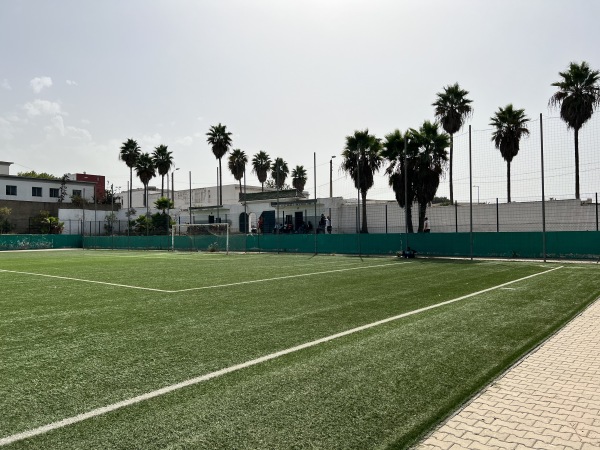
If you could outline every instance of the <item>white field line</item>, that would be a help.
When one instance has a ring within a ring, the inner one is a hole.
[[[26,275],[43,277],[66,280],[97,284],[120,287],[135,289],[152,291],[166,293],[170,293],[174,291],[135,286],[113,283],[91,280],[60,276],[54,275],[34,273],[19,271],[8,270],[0,269],[0,272],[20,274]]]
[[[325,274],[357,270],[361,270],[373,268],[377,268],[402,264],[406,264],[406,262],[395,262],[393,263],[381,264],[377,265],[365,266],[340,269],[335,269],[324,271],[303,274],[299,274],[276,277],[265,279],[253,280],[238,282],[217,285],[200,287],[181,289],[173,292],[185,292],[197,290],[211,289],[223,287],[228,287],[240,285],[257,283],[302,277]]]
[[[165,293],[177,293],[198,290],[210,289],[265,282],[310,276],[332,273],[383,267],[404,264],[406,262],[396,262],[384,264],[338,269],[301,274],[297,274],[256,280],[252,280],[230,283],[175,290],[168,290],[121,284],[91,280],[53,275],[0,269],[0,272],[11,273],[51,278],[88,283],[142,290]]]
[[[0,439],[0,446],[6,445],[55,430],[129,406],[187,387],[274,359],[283,356],[333,340],[400,319],[423,312],[460,301],[481,294],[502,288],[509,285],[557,270],[564,266],[560,266],[549,270],[527,276],[450,300],[408,312],[364,325],[270,354],[197,377],[112,404],[39,427],[5,437]]]

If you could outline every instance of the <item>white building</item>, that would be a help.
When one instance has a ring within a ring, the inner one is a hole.
[[[9,168],[12,163],[8,162],[0,161],[0,200],[12,201],[57,203],[61,195],[61,180],[53,180],[38,178],[32,178],[9,175]],[[78,196],[87,200],[92,201],[94,195],[95,183],[91,182],[72,181],[68,180],[64,186],[65,190],[64,203],[71,203],[71,196]]]

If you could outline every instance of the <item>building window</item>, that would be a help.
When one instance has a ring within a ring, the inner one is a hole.
[[[17,186],[11,185],[6,185],[6,195],[9,196],[16,196],[17,194]]]
[[[81,197],[82,195],[82,191],[80,190],[73,189],[72,194],[73,197],[77,196]]]
[[[49,194],[51,198],[58,198],[59,196],[59,189],[57,188],[50,188],[49,190]]]
[[[40,187],[32,187],[32,196],[35,197],[42,197],[42,188]]]

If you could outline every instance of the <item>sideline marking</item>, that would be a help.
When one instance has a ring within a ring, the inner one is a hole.
[[[224,287],[229,287],[239,285],[256,283],[287,279],[317,275],[363,269],[377,268],[395,265],[406,264],[406,262],[393,262],[384,264],[338,269],[302,274],[298,274],[255,280],[251,280],[231,283],[174,290],[168,290],[121,284],[99,281],[52,275],[0,269],[0,272],[20,274],[75,281],[119,287],[165,293],[177,293],[197,290],[212,289]]]
[[[339,338],[413,315],[463,300],[480,294],[499,289],[512,284],[560,269],[565,266],[560,266],[545,271],[527,276],[450,300],[411,311],[364,325],[302,344],[238,364],[175,384],[96,409],[39,427],[5,437],[0,439],[0,446],[6,445],[64,427],[126,407],[187,387],[227,374],[249,367]]]
[[[97,284],[112,286],[129,288],[133,289],[146,290],[158,292],[169,293],[174,291],[134,286],[121,284],[90,280],[81,279],[54,275],[34,273],[19,271],[0,269],[0,272],[20,274],[43,277],[74,281]]]

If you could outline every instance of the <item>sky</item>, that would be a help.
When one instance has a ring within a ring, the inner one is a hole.
[[[381,138],[395,129],[417,128],[426,120],[433,120],[432,102],[444,86],[458,82],[473,100],[474,116],[466,123],[476,130],[489,130],[490,115],[510,102],[533,118],[559,115],[548,108],[548,100],[555,90],[551,85],[571,61],[587,61],[593,69],[600,69],[600,29],[596,22],[600,14],[600,2],[585,0],[213,0],[51,0],[3,0],[0,4],[0,160],[14,162],[10,174],[31,170],[56,174],[83,172],[104,175],[110,185],[125,191],[130,170],[118,158],[120,144],[133,137],[146,153],[161,144],[167,145],[177,166],[175,189],[188,189],[190,171],[194,188],[215,185],[218,164],[205,138],[210,126],[223,123],[232,134],[233,145],[251,157],[262,149],[273,158],[282,157],[291,169],[302,164],[310,175],[306,188],[314,196],[315,175],[318,196],[329,196],[329,168],[332,155],[334,195],[354,196],[351,182],[339,169],[346,136],[364,128]],[[499,174],[479,173],[479,183],[505,174],[504,164],[498,154],[488,151],[478,165],[496,167]],[[369,197],[393,199],[393,194],[381,175]],[[485,198],[497,196],[501,181],[483,192]],[[223,184],[235,183],[224,162]],[[258,185],[257,178],[247,169],[247,184]],[[572,164],[572,150],[568,150],[564,165]],[[456,195],[464,199],[469,193],[459,189]],[[586,184],[582,191],[597,189],[596,185]],[[160,187],[160,178],[149,183]],[[133,188],[143,186],[134,178]],[[556,128],[568,133],[563,123]],[[443,183],[440,194],[447,194]]]

